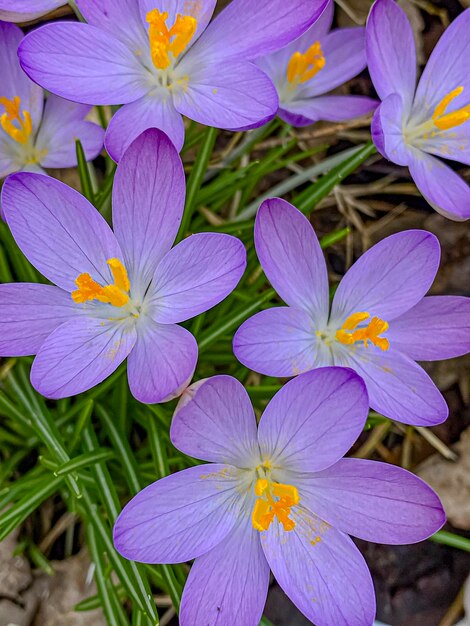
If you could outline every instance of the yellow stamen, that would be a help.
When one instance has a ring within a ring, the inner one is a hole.
[[[184,52],[196,32],[197,24],[197,20],[191,16],[178,14],[172,27],[169,30],[166,24],[168,17],[168,12],[160,12],[157,8],[146,13],[146,20],[149,25],[150,50],[153,63],[157,69],[162,70],[167,69],[171,64],[173,59],[175,59]]]
[[[390,324],[376,316],[372,318],[366,327],[357,329],[359,324],[370,318],[370,314],[366,312],[357,312],[348,317],[343,324],[341,329],[336,332],[336,339],[341,343],[345,345],[353,345],[354,343],[362,341],[367,348],[369,340],[374,345],[384,351],[389,350],[389,343],[388,339],[378,336],[388,330]]]
[[[305,83],[316,75],[325,65],[326,61],[321,48],[320,42],[317,41],[303,54],[299,52],[295,52],[290,59],[287,70],[287,78],[290,83]]]
[[[27,144],[33,131],[32,119],[30,113],[25,110],[21,111],[21,101],[20,97],[16,96],[11,101],[5,97],[0,97],[0,104],[4,106],[6,112],[1,115],[0,120],[1,127],[12,139],[21,144]]]
[[[272,483],[268,480],[263,478],[257,480],[254,487],[254,491],[258,498],[255,502],[252,515],[252,527],[261,532],[268,529],[275,517],[282,524],[285,531],[290,531],[294,529],[296,525],[294,520],[289,517],[291,511],[291,507],[297,505],[300,500],[297,488],[291,485],[287,485],[278,483]]]
[[[126,268],[118,258],[112,258],[107,261],[113,276],[114,284],[110,285],[102,286],[98,283],[87,273],[81,273],[75,281],[78,289],[72,292],[72,298],[77,303],[83,303],[94,300],[118,307],[124,306],[129,300],[130,283]]]
[[[464,86],[459,86],[444,97],[435,108],[432,118],[435,125],[441,130],[448,130],[464,123],[470,119],[470,104],[464,107],[450,113],[446,113],[447,108],[454,99],[461,95],[464,89]]]

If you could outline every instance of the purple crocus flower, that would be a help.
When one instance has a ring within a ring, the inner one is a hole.
[[[440,157],[470,165],[470,10],[464,11],[447,29],[436,46],[416,87],[417,62],[413,32],[406,15],[394,0],[377,0],[372,8],[367,24],[366,44],[369,69],[376,90],[382,102],[373,119],[372,132],[374,143],[381,154],[394,163],[409,167],[410,173],[420,192],[435,210],[454,220],[470,219],[470,188]]]
[[[35,19],[44,15],[65,4],[65,0],[0,0],[0,20],[11,22],[24,22]]]
[[[408,424],[428,426],[444,421],[449,413],[446,402],[428,375],[415,361],[430,361],[450,358],[470,352],[470,298],[447,296],[424,297],[432,284],[439,266],[440,246],[435,236],[423,230],[409,230],[388,237],[371,248],[349,269],[336,290],[330,310],[327,267],[317,237],[308,219],[288,202],[280,199],[270,199],[261,204],[255,224],[255,242],[257,254],[267,277],[280,296],[289,306],[266,309],[247,320],[236,333],[233,344],[236,357],[249,368],[270,376],[290,377],[314,368],[329,365],[349,366],[362,376],[367,386],[371,407],[383,415]]]
[[[184,207],[185,181],[181,160],[171,141],[160,131],[151,128],[131,144],[116,172],[113,194],[113,232],[98,211],[80,194],[58,181],[42,175],[29,173],[14,174],[5,181],[2,194],[3,207],[8,224],[19,246],[30,261],[45,277],[57,285],[17,284],[0,284],[0,356],[36,355],[31,372],[32,385],[46,397],[61,398],[83,392],[105,379],[128,357],[128,380],[133,395],[142,402],[152,403],[164,401],[179,394],[192,377],[197,361],[197,343],[191,333],[177,324],[193,317],[217,304],[233,290],[244,271],[246,260],[245,249],[239,239],[223,234],[206,233],[193,235],[170,249],[177,233]]]
[[[49,95],[44,105],[44,91],[31,81],[20,67],[17,55],[18,46],[23,38],[23,33],[16,25],[0,21],[0,49],[2,56],[2,70],[0,74],[0,179],[15,171],[26,170],[42,171],[42,168],[53,168],[72,167],[77,165],[75,139],[80,139],[88,159],[96,158],[103,146],[104,130],[99,126],[84,119],[92,107],[71,102],[53,95]]]
[[[49,24],[28,35],[20,48],[19,54],[23,68],[37,82],[52,92],[76,101],[92,104],[125,104],[111,120],[106,137],[106,147],[112,157],[118,161],[128,144],[146,128],[157,127],[166,132],[177,148],[181,149],[184,139],[183,115],[209,126],[231,129],[259,126],[276,114],[279,100],[272,82],[251,60],[280,48],[303,33],[321,13],[326,0],[242,0],[235,0],[209,25],[217,0],[78,0],[77,5],[89,24],[67,23]]]
[[[321,16],[305,34],[281,50],[257,60],[257,64],[270,76],[276,86],[280,102],[278,114],[281,119],[294,126],[305,126],[320,120],[341,121],[354,118],[368,113],[377,107],[378,102],[370,98],[361,96],[326,95],[363,71],[366,66],[365,39],[365,28],[338,29],[330,32],[334,10],[334,1],[330,0]]]
[[[374,461],[342,458],[363,430],[368,412],[368,399],[363,381],[351,369],[331,367],[308,372],[287,383],[268,404],[257,428],[255,415],[247,393],[237,380],[228,376],[217,376],[194,384],[182,396],[171,425],[171,440],[184,453],[210,462],[178,472],[150,485],[131,500],[119,516],[114,527],[114,546],[125,558],[148,563],[177,563],[196,558],[183,593],[180,615],[180,626],[257,626],[265,604],[269,581],[269,569],[291,600],[317,626],[371,626],[375,612],[374,588],[366,563],[348,534],[370,541],[393,544],[414,543],[425,539],[440,528],[446,519],[437,495],[421,479],[398,467]]]

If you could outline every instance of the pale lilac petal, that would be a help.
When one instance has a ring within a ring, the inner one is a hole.
[[[407,165],[413,157],[413,151],[406,143],[403,132],[404,114],[404,107],[401,95],[397,94],[389,94],[377,109],[374,115],[371,127],[372,138],[376,147],[383,156],[389,160],[402,166]]]
[[[177,234],[184,208],[185,196],[185,177],[181,160],[174,146],[165,134],[155,129],[149,129],[140,135],[128,148],[117,168],[113,190],[113,221],[114,231],[123,251],[126,266],[131,281],[133,297],[140,301],[144,296],[159,262],[170,249]]]
[[[234,290],[244,272],[246,265],[246,251],[240,240],[229,235],[212,233],[200,233],[191,236],[181,242],[163,257],[155,272],[151,288],[153,294],[149,303],[152,318],[159,323],[177,323],[191,318],[211,308],[220,302]]]
[[[24,356],[36,354],[46,338],[59,326],[77,313],[77,309],[68,293],[54,286],[38,284],[17,283],[19,284],[0,284],[0,356]]]
[[[279,115],[283,120],[295,126],[304,126],[322,120],[326,121],[339,122],[351,119],[365,115],[376,109],[378,103],[376,100],[363,96],[321,96],[308,99],[293,100],[285,104],[281,104]]]
[[[243,364],[253,370],[269,376],[284,377],[291,377],[319,366],[333,364],[328,358],[329,352],[323,350],[323,342],[317,339],[315,323],[305,311],[289,307],[278,307],[262,311],[248,319],[237,331],[233,340],[233,347],[236,358]]]
[[[87,272],[96,280],[103,284],[110,284],[114,282],[106,260],[113,258],[123,258],[118,242],[105,220],[87,200],[76,191],[56,180],[40,174],[24,173],[11,175],[5,182],[2,192],[2,207],[9,226],[20,248],[33,265],[47,278],[65,290],[72,291],[76,289],[75,281],[80,274]]]
[[[299,87],[298,98],[305,98],[322,95],[340,86],[363,71],[366,66],[365,39],[365,28],[351,28],[349,29],[338,29],[333,31],[320,40],[322,50],[325,61],[325,66],[310,80]]]
[[[59,326],[43,343],[33,363],[31,371],[31,381],[36,390],[46,397],[56,399],[77,395],[97,385],[115,371],[132,349],[136,340],[136,333],[134,327],[126,324],[85,316],[78,316]]]
[[[180,326],[156,324],[151,319],[147,319],[137,326],[137,341],[128,359],[128,376],[130,389],[135,398],[147,404],[163,402],[178,396],[189,383],[196,367],[198,351],[196,340],[190,332]]]
[[[189,75],[189,81],[186,88],[174,93],[174,103],[178,112],[202,124],[227,129],[235,129],[260,125],[275,115],[278,107],[278,98],[276,90],[270,79],[257,67],[251,63],[230,61],[226,63],[195,62],[190,51],[178,67],[180,73]]]
[[[0,96],[12,100],[16,96],[20,97],[20,102],[21,110],[27,110],[31,115],[33,126],[33,130],[36,132],[39,126],[41,119],[43,107],[43,90],[29,79],[22,69],[19,62],[17,51],[19,46],[23,39],[23,33],[20,28],[13,24],[4,22],[0,22],[0,48],[2,52],[2,69],[0,73]],[[3,114],[4,110],[3,105],[0,105],[0,114]]]
[[[301,495],[301,503],[339,530],[367,541],[390,544],[407,544],[422,541],[439,530],[445,521],[445,514],[437,494],[417,476],[401,468],[392,465],[368,460],[347,458],[339,461],[328,469],[312,475],[298,477],[295,484]]]
[[[432,426],[443,422],[448,416],[448,407],[442,395],[426,372],[410,358],[391,347],[388,351],[382,352],[375,348],[368,349],[361,346],[350,352],[346,363],[353,367],[366,383],[371,408],[379,413],[397,421],[418,426]]]
[[[313,228],[306,217],[290,204],[282,199],[275,198],[264,201],[259,209],[255,224],[255,243],[257,254],[264,271],[272,285],[287,304],[306,310],[320,327],[327,322],[329,304],[328,279],[324,256]]]
[[[455,296],[427,296],[411,309],[393,321],[387,335],[394,348],[407,355],[414,360],[421,361],[432,361],[457,357],[470,352],[470,298]]]
[[[441,160],[421,152],[415,151],[417,157],[409,162],[410,173],[419,190],[430,205],[437,211],[450,219],[457,221],[462,221],[470,218],[470,189],[467,183],[455,172]]]
[[[252,528],[250,516],[246,517],[225,539],[209,552],[195,560],[183,592],[179,618],[181,626],[231,626],[238,624],[245,626],[258,626],[262,615],[268,591],[269,581],[269,567],[261,547],[259,532]]]
[[[167,26],[173,25],[178,14],[195,17],[197,21],[197,27],[196,32],[190,43],[192,46],[206,28],[213,14],[217,0],[136,0],[140,7],[141,18],[145,24],[146,13],[156,8],[161,12],[168,12]]]
[[[108,152],[115,161],[119,161],[128,147],[141,133],[150,128],[157,128],[163,131],[170,139],[178,151],[183,147],[185,133],[182,115],[174,108],[172,96],[160,92],[150,93],[136,101],[122,106],[111,119],[106,132],[105,145]]]
[[[457,87],[462,86],[464,90],[463,94],[453,102],[449,109],[451,111],[469,104],[470,100],[470,40],[468,35],[470,27],[470,11],[464,10],[445,30],[433,51],[420,78],[413,106],[413,118],[420,122],[430,118],[436,107],[443,98]]]
[[[145,52],[150,60],[150,46],[147,32],[141,17],[138,0],[76,0],[78,8],[88,24],[95,26],[109,33],[120,40],[129,47],[134,49],[137,54],[138,52],[141,59]]]
[[[436,237],[427,231],[409,230],[392,235],[376,244],[358,259],[345,275],[340,284],[333,299],[331,318],[340,322],[339,326],[352,314],[358,312],[367,312],[372,316],[378,316],[387,321],[399,316],[420,301],[430,288],[437,272],[440,258],[440,246]]]
[[[65,0],[13,0],[0,0],[0,20],[7,22],[23,22],[33,20],[65,4]]]
[[[419,138],[414,139],[414,146],[425,152],[447,160],[451,160],[468,165],[470,165],[470,124],[468,121],[462,125],[453,127],[447,130],[438,130],[437,128],[431,133]],[[459,108],[460,104],[458,100],[454,107],[449,106],[448,112],[451,112],[452,108]],[[469,89],[469,105],[470,103],[470,87]]]
[[[0,179],[5,177],[21,168],[21,163],[15,159],[13,154],[11,154],[5,150],[5,145],[10,146],[10,142],[2,141],[2,138],[0,138]]]
[[[223,61],[230,59],[237,59],[250,60],[275,51],[283,47],[304,33],[322,13],[327,4],[327,0],[290,0],[289,4],[282,0],[259,0],[255,3],[251,0],[233,0],[209,26],[203,36],[195,46],[193,51],[200,56],[210,53],[211,57]]]
[[[30,33],[23,40],[18,51],[22,68],[34,81],[54,93],[68,99],[89,104],[113,105],[131,102],[143,96],[149,90],[146,81],[146,70],[132,51],[118,39],[105,31],[87,24],[68,22],[48,24]]]
[[[228,463],[241,467],[249,467],[259,456],[256,419],[250,399],[242,384],[231,376],[216,376],[196,383],[185,391],[173,416],[170,434],[173,445],[187,455],[212,462]]]
[[[290,514],[297,526],[291,531],[284,531],[282,525],[276,522],[271,524],[269,530],[261,534],[261,544],[270,567],[279,585],[303,614],[317,626],[369,626],[373,623],[375,614],[375,597],[373,583],[367,566],[361,554],[350,538],[324,522],[301,505]]]
[[[114,544],[118,552],[127,559],[148,563],[173,563],[184,562],[204,554],[220,543],[228,534],[237,522],[243,499],[238,491],[240,480],[240,471],[229,465],[209,464],[189,468],[166,477],[150,485],[134,497],[125,507],[117,519],[114,528]]]
[[[397,93],[403,98],[405,112],[409,112],[413,100],[416,83],[417,60],[414,37],[411,26],[405,13],[395,0],[376,0],[368,17],[366,29],[366,47],[368,68],[375,88],[379,96],[383,100],[392,93]]]
[[[262,456],[270,461],[273,466],[280,465],[287,470],[306,472],[320,471],[338,461],[350,448],[362,431],[366,421],[369,405],[364,383],[352,370],[344,368],[326,367],[307,372],[288,382],[271,400],[261,418],[259,425],[258,437]]]
[[[47,153],[41,159],[41,164],[48,168],[56,168],[73,167],[77,165],[76,148],[76,139],[80,140],[87,159],[92,161],[103,149],[104,130],[100,125],[84,120],[91,108],[87,105],[77,104],[51,94],[47,99],[44,114],[39,133],[36,139],[36,150]]]

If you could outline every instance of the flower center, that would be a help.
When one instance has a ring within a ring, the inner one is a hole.
[[[122,307],[128,303],[129,299],[130,283],[127,271],[122,262],[116,258],[112,258],[107,261],[112,273],[114,282],[112,285],[102,286],[98,283],[87,273],[83,273],[79,275],[75,282],[78,288],[71,293],[74,302],[79,303],[96,300],[100,302],[110,304],[116,307]]]
[[[285,531],[290,531],[294,529],[297,524],[289,517],[292,507],[298,504],[300,500],[297,488],[291,485],[287,485],[273,482],[266,478],[259,478],[256,482],[254,488],[255,494],[259,497],[255,502],[252,514],[252,524],[255,529],[262,532],[268,529],[275,518],[282,524]]]
[[[361,323],[370,318],[370,314],[366,312],[358,312],[349,316],[345,321],[340,329],[336,331],[336,339],[341,343],[345,345],[352,345],[358,342],[363,342],[365,347],[368,347],[369,340],[375,346],[384,351],[389,350],[389,339],[379,336],[388,330],[389,324],[385,321],[375,316],[368,322],[367,326],[357,328]]]
[[[174,24],[168,29],[166,22],[168,18],[168,12],[160,12],[157,8],[146,13],[146,20],[149,24],[150,51],[153,64],[159,70],[165,70],[185,51],[194,35],[197,27],[197,21],[194,17],[185,15],[178,14]]]
[[[28,143],[33,131],[32,121],[30,113],[25,110],[21,111],[21,100],[19,96],[15,96],[12,101],[4,97],[0,97],[0,103],[5,108],[5,112],[0,116],[0,123],[4,131],[16,142],[24,145]]]
[[[299,52],[295,52],[292,56],[288,64],[287,73],[287,79],[289,83],[296,85],[305,83],[315,76],[325,65],[326,61],[321,48],[320,42],[317,41],[303,54]]]

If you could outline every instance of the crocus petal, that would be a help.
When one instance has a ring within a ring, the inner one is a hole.
[[[292,0],[287,4],[282,0],[259,0],[255,3],[251,0],[233,0],[209,26],[203,36],[194,47],[194,52],[200,56],[208,53],[219,61],[224,61],[228,59],[242,59],[251,60],[282,48],[305,32],[321,14],[327,4],[326,0]]]
[[[394,348],[407,355],[414,360],[421,361],[431,361],[452,358],[466,354],[470,352],[470,298],[455,296],[427,296],[411,309],[398,318],[394,320],[387,335]]]
[[[106,260],[113,258],[122,258],[122,253],[115,237],[105,220],[87,200],[77,192],[61,182],[41,174],[25,173],[11,175],[5,182],[2,192],[2,206],[6,219],[14,237],[24,254],[43,275],[63,289],[70,291],[76,289],[75,281],[80,274],[86,272],[102,284],[113,284],[112,276]]]
[[[380,317],[387,321],[397,317],[409,309],[422,299],[431,286],[438,269],[440,257],[440,247],[437,238],[427,231],[409,230],[389,236],[375,245],[359,258],[342,279],[333,300],[331,318],[343,322],[352,314],[358,312],[366,312]]]
[[[346,458],[327,469],[313,475],[298,477],[295,484],[301,495],[301,500],[304,505],[339,530],[367,541],[390,544],[407,544],[424,540],[440,529],[445,521],[445,514],[437,494],[417,476],[401,468],[388,464],[367,460]]]
[[[128,359],[128,376],[130,389],[135,398],[144,403],[155,403],[167,401],[179,395],[189,383],[196,367],[198,351],[196,340],[190,332],[178,325],[164,325],[155,323],[150,318],[137,326],[137,342]]]
[[[462,221],[470,218],[470,188],[466,182],[448,166],[439,159],[420,151],[415,151],[416,157],[409,162],[410,173],[419,190],[430,205],[437,211],[450,219],[457,221]]]
[[[338,87],[357,75],[365,69],[366,65],[365,40],[365,28],[352,28],[348,29],[336,29],[320,40],[323,55],[325,59],[325,66],[310,80],[299,87],[299,98],[307,98],[324,94]]]
[[[389,94],[377,109],[374,115],[371,127],[372,138],[376,147],[383,156],[389,160],[400,165],[407,165],[413,157],[413,152],[406,143],[403,132],[404,110],[404,105],[402,97],[398,94]]]
[[[250,399],[242,384],[230,376],[216,376],[196,383],[187,389],[182,397],[173,417],[170,434],[172,442],[179,450],[191,456],[211,462],[229,463],[241,467],[249,467],[254,460],[259,460],[256,419]]]
[[[124,253],[125,264],[130,276],[133,297],[139,300],[143,298],[157,266],[161,259],[170,249],[176,236],[184,209],[185,193],[185,179],[183,167],[176,149],[165,134],[155,129],[149,129],[140,135],[128,148],[118,166],[115,177],[113,191],[113,221],[114,231]]]
[[[41,157],[41,163],[44,167],[53,168],[73,167],[77,165],[76,148],[76,140],[79,139],[84,150],[86,158],[91,161],[102,151],[104,136],[104,128],[94,123],[84,120],[90,109],[88,105],[77,104],[51,94],[47,99],[43,118],[36,142],[36,149],[40,152],[45,151],[45,156]]]
[[[184,124],[181,114],[177,112],[173,104],[173,100],[169,94],[156,93],[150,93],[136,101],[122,106],[111,119],[106,132],[105,145],[108,152],[115,161],[119,161],[128,147],[141,133],[150,128],[157,128],[163,131],[170,139],[179,152],[184,144]]]
[[[426,136],[414,140],[414,145],[423,151],[444,159],[451,160],[468,165],[470,165],[470,124],[467,120],[467,122],[459,126],[440,131],[436,130]],[[469,100],[470,98],[470,88],[469,90]]]
[[[405,112],[409,112],[413,100],[416,83],[417,60],[414,37],[411,26],[406,15],[395,0],[376,0],[368,17],[366,29],[366,48],[368,68],[375,88],[379,96],[383,100],[392,93],[399,93],[403,100]]]
[[[368,114],[376,108],[378,103],[376,100],[367,97],[359,96],[324,96],[307,99],[294,100],[286,104],[281,104],[279,115],[283,120],[296,126],[304,126],[320,120],[338,122],[355,118]]]
[[[2,70],[0,74],[0,96],[12,100],[16,96],[20,97],[20,107],[22,111],[26,110],[30,113],[34,130],[36,131],[40,123],[43,107],[43,90],[26,76],[21,67],[19,62],[17,53],[18,47],[23,39],[23,33],[20,28],[13,24],[4,22],[0,22],[0,48],[2,52]],[[4,112],[3,105],[0,105],[1,114]]]
[[[88,104],[110,105],[131,102],[143,96],[148,90],[146,83],[146,71],[132,51],[114,36],[89,24],[63,22],[48,24],[28,34],[23,40],[18,50],[21,64],[25,72],[37,83],[56,94],[68,99]]]
[[[178,67],[178,71],[189,76],[187,87],[174,93],[175,106],[179,113],[202,124],[227,129],[235,129],[260,125],[275,116],[278,106],[278,98],[276,90],[270,79],[254,64],[231,61],[227,63],[195,62],[190,51]]]
[[[287,304],[307,311],[321,327],[326,323],[328,315],[328,278],[324,256],[313,228],[307,218],[294,207],[282,199],[276,198],[264,201],[258,212],[255,224],[255,243],[257,254],[266,275],[273,286]]]
[[[448,415],[448,407],[442,395],[424,370],[407,356],[392,348],[385,352],[359,347],[354,352],[350,352],[348,359],[343,362],[353,367],[366,383],[371,408],[385,416],[403,423],[419,426],[431,426],[444,422]]]
[[[119,553],[127,559],[148,563],[173,563],[184,562],[206,553],[222,541],[233,528],[238,519],[242,498],[238,492],[240,471],[229,465],[209,464],[189,468],[166,477],[150,485],[138,494],[128,503],[119,516],[114,527],[114,544]]]
[[[369,406],[364,383],[351,369],[332,367],[326,367],[307,372],[288,382],[271,400],[262,416],[259,424],[258,437],[262,456],[270,461],[273,466],[280,465],[287,470],[306,472],[320,471],[338,461],[349,449],[362,431],[366,420]]]
[[[197,26],[196,31],[190,43],[192,46],[200,35],[206,28],[213,14],[217,0],[138,0],[142,20],[145,24],[147,13],[156,8],[161,12],[168,12],[167,26],[171,27],[175,22],[178,14],[195,17],[197,21]]]
[[[158,323],[177,323],[194,317],[216,305],[232,292],[238,283],[246,267],[246,251],[240,240],[229,235],[212,233],[200,233],[191,236],[181,242],[166,254],[156,269],[151,288],[153,292],[149,305],[152,309],[151,315]]]
[[[133,326],[79,315],[59,326],[43,343],[32,366],[31,373],[31,381],[36,390],[46,397],[57,399],[82,393],[101,382],[116,370],[132,349],[136,340],[136,333]]]
[[[109,33],[142,55],[144,51],[147,51],[150,59],[150,46],[148,36],[140,13],[138,0],[98,0],[76,0],[78,8],[88,24],[95,26]]]
[[[432,53],[421,76],[416,92],[415,100],[413,106],[413,118],[418,120],[429,119],[440,101],[453,90],[460,86],[464,88],[464,93],[449,106],[449,111],[462,106],[468,105],[470,96],[470,65],[469,61],[470,51],[470,41],[468,35],[470,27],[470,11],[465,10],[458,16],[444,32]]]
[[[277,307],[262,311],[248,319],[238,330],[234,336],[233,343],[234,352],[237,359],[246,366],[253,370],[269,376],[288,377],[294,376],[319,366],[332,364],[330,352],[322,349],[325,344],[317,339],[315,326],[311,318],[305,311],[289,307]]]
[[[235,623],[245,626],[258,626],[262,615],[268,591],[269,579],[269,567],[261,547],[259,533],[252,528],[250,516],[243,520],[226,538],[208,553],[196,559],[193,565],[183,592],[179,618],[181,626],[193,626],[200,624],[206,626],[231,626]]]
[[[21,284],[0,284],[0,356],[22,356],[36,354],[44,341],[57,327],[77,313],[76,307],[68,293],[54,286],[38,284],[19,283]]]
[[[297,526],[291,531],[285,531],[279,522],[272,523],[268,531],[261,533],[261,544],[270,567],[278,583],[302,613],[317,626],[368,626],[373,623],[375,614],[375,597],[373,583],[367,566],[362,556],[350,538],[330,526],[302,507],[298,507],[291,515]]]
[[[65,0],[15,0],[13,4],[11,0],[0,0],[0,20],[4,20],[6,22],[21,22],[33,20],[65,4]]]

